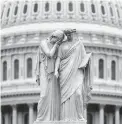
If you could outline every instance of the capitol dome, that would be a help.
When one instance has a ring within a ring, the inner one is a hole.
[[[14,1],[4,0],[1,5],[1,47],[1,71],[2,71],[1,75],[2,79],[1,84],[1,124],[32,124],[36,118],[37,114],[37,105],[39,98],[40,91],[40,87],[36,84],[35,79],[35,62],[37,50],[39,45],[40,41],[48,37],[52,31],[59,29],[64,30],[62,29],[70,28],[78,30],[74,37],[78,40],[82,40],[87,52],[92,52],[91,64],[93,83],[92,97],[89,103],[86,107],[84,117],[88,120],[87,124],[122,124],[122,1],[120,0],[40,0],[24,1],[18,0]]]

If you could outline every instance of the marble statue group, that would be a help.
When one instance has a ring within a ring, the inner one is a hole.
[[[38,104],[38,107],[37,118],[34,124],[39,123],[37,124],[41,124],[41,122],[60,121],[68,122],[69,121],[84,121],[84,105],[86,104],[90,97],[91,85],[90,67],[90,63],[91,53],[87,54],[83,45],[82,41],[74,39],[74,35],[77,31],[73,29],[68,29],[66,30],[57,30],[52,33],[48,38],[40,42],[39,48],[37,53],[36,74],[36,81],[40,87],[40,96]]]

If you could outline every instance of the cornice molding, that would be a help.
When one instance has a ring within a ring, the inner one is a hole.
[[[31,103],[38,102],[39,97],[40,93],[40,92],[24,93],[24,92],[20,94],[14,94],[2,95],[1,99],[2,101],[2,103],[0,104],[5,105],[9,105],[13,104],[13,99],[14,101],[14,103],[19,104],[27,103],[27,104],[31,102]],[[116,101],[119,101],[117,100],[122,99],[122,96],[111,95],[109,94],[96,93],[92,93],[92,96],[90,101],[88,102],[91,103],[96,103],[100,104],[101,103],[108,104],[110,100],[114,100],[115,102],[115,103],[110,103],[113,105],[118,105],[122,102],[121,101],[118,103],[117,104]],[[20,98],[22,99],[23,98],[22,102],[21,100],[20,102]],[[108,101],[104,101],[107,99],[109,99]],[[100,101],[97,100],[98,97]],[[27,100],[26,98],[27,96]]]
[[[86,24],[88,23],[82,23],[84,22],[79,23],[75,22],[57,22],[53,23],[49,22],[45,22],[41,23],[27,24],[25,24],[21,25],[3,29],[1,31],[1,35],[2,37],[6,37],[14,35],[14,36],[17,35],[30,34],[31,32],[31,34],[39,32],[40,33],[49,33],[53,31],[58,29],[63,30],[64,30],[64,26],[67,30],[67,28],[71,28],[71,26],[74,30],[74,28],[77,29],[78,32],[85,33],[89,33],[90,35],[90,33],[102,35],[114,36],[122,38],[122,29],[120,28],[115,27],[111,27],[106,25],[101,26],[100,24],[90,23]]]
[[[29,44],[17,45],[12,46],[8,46],[2,47],[1,51],[1,55],[2,57],[4,56],[8,56],[16,54],[21,54],[32,53],[36,53],[39,45],[39,43],[33,43]],[[84,43],[87,52],[91,52],[95,54],[102,54],[109,55],[118,56],[122,57],[122,47],[119,47],[119,46],[115,48],[114,47],[113,45],[109,46],[111,45],[105,46],[107,45],[103,45],[95,44],[97,45],[89,43]]]

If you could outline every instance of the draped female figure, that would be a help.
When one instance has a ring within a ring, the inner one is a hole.
[[[58,52],[56,52],[60,43],[63,39],[64,38],[64,34],[62,31],[58,30],[54,32],[53,32],[51,36],[45,40],[41,41],[37,54],[36,67],[36,74],[37,78],[36,79],[37,83],[39,83],[40,87],[40,98],[38,104],[38,108],[37,119],[36,119],[35,124],[36,124],[36,122],[49,121],[59,120],[60,118],[60,92],[59,85],[57,82],[57,80],[54,75],[55,62],[57,54],[56,53]]]
[[[58,50],[58,56],[56,61],[55,72],[56,77],[59,78],[60,89],[61,93],[61,116],[60,114],[61,120],[71,121],[72,120],[77,121],[84,120],[83,114],[84,106],[84,105],[90,96],[91,78],[90,77],[90,68],[89,66],[90,62],[90,58],[91,54],[86,54],[85,48],[84,47],[81,41],[73,40],[72,34],[70,32],[69,34],[70,36],[67,35],[68,39],[68,41],[61,44]]]

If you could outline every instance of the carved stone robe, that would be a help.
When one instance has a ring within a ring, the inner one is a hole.
[[[54,78],[54,70],[56,55],[52,58],[47,57],[43,51],[42,53],[42,46],[40,45],[37,53],[37,57],[36,70],[36,75],[39,75],[40,77],[40,98],[38,104],[38,110],[36,122],[46,121],[50,121],[59,120],[60,109],[60,98],[59,83],[57,83],[57,80],[55,76]],[[49,43],[48,42],[48,47],[51,51],[51,49],[53,46]],[[46,42],[48,41],[44,41],[42,42]]]
[[[90,92],[90,82],[91,84],[90,78],[89,65],[89,61],[91,54],[87,54],[81,41],[78,41],[71,45],[73,43],[66,42],[64,43],[59,47],[58,56],[61,60],[59,70],[59,79],[61,95],[61,120],[71,120],[78,121],[83,119],[83,106],[89,96]]]

